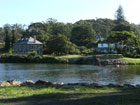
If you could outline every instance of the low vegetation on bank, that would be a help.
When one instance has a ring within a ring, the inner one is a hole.
[[[65,59],[62,59],[57,57],[51,56],[44,56],[36,55],[36,53],[32,52],[27,55],[19,55],[5,54],[1,56],[0,61],[2,63],[66,63],[69,62]]]
[[[135,89],[135,88],[130,89],[114,88],[98,88],[80,87],[55,87],[37,86],[22,86],[18,87],[12,86],[10,87],[0,87],[0,105],[139,105],[140,101],[139,96],[140,98],[140,90],[139,88]]]
[[[140,58],[132,58],[125,57],[121,58],[121,59],[126,61],[126,64],[131,65],[140,65]]]
[[[40,56],[35,53],[36,52],[32,52],[27,55],[21,55],[5,54],[1,55],[0,62],[3,63],[61,63],[65,64],[63,63],[74,64],[88,64],[97,65],[101,64],[106,65],[113,65],[111,64],[115,65],[118,64],[122,65],[120,64],[131,65],[140,65],[140,58],[130,58],[122,56],[122,54],[105,54],[89,55],[72,55],[58,56],[46,55]]]

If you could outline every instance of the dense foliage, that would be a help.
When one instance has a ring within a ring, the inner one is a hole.
[[[69,62],[65,59],[58,58],[45,56],[41,56],[37,55],[33,52],[32,54],[32,52],[27,55],[13,55],[5,54],[1,56],[0,62],[3,63],[66,63]]]
[[[79,25],[81,26],[76,26],[72,29],[71,36],[71,41],[77,45],[79,46],[83,46],[90,47],[94,44],[96,37],[95,32],[91,26],[85,25]]]
[[[73,24],[71,23],[67,23],[59,22],[55,19],[49,18],[47,21],[32,23],[28,26],[23,25],[19,24],[12,24],[14,25],[6,24],[0,28],[0,43],[5,43],[5,47],[2,49],[6,51],[6,52],[11,51],[12,53],[12,45],[18,40],[24,37],[36,36],[38,40],[42,42],[44,46],[43,47],[44,54],[64,55],[67,54],[82,54],[90,52],[94,48],[96,48],[97,43],[96,38],[103,38],[108,39],[108,43],[118,43],[123,42],[121,43],[127,42],[127,44],[125,43],[128,46],[135,47],[134,50],[136,50],[138,54],[139,52],[140,54],[140,49],[138,44],[140,41],[140,25],[132,24],[125,20],[123,9],[120,5],[119,7],[115,14],[115,20],[109,19],[103,19],[99,18],[88,20],[82,20],[78,21]],[[126,38],[128,34],[132,34],[133,38]],[[125,36],[124,36],[122,31],[128,31],[124,33],[129,33]],[[123,36],[124,40],[121,40]],[[119,39],[118,40],[118,41],[115,40]]]
[[[56,55],[60,55],[73,54],[80,53],[80,52],[77,46],[71,42],[70,41],[68,37],[64,35],[59,34],[58,36],[54,36],[49,39],[46,43],[46,53]]]

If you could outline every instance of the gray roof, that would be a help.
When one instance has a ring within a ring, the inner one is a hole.
[[[30,37],[28,38],[23,38],[15,43],[14,42],[14,46],[16,44],[43,44],[39,41],[34,39],[35,38]]]

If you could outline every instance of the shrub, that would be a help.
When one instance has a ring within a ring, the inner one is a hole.
[[[31,52],[29,55],[13,55],[5,54],[1,56],[0,62],[3,63],[68,63],[68,60],[59,58],[51,57],[42,56],[38,55],[34,55],[33,53],[33,56]]]

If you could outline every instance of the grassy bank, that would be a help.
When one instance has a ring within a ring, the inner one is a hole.
[[[140,65],[140,58],[130,58],[124,57],[120,59],[125,60],[128,65]]]
[[[132,58],[124,57],[120,54],[99,54],[95,56],[97,57],[95,58],[100,59],[113,59],[124,60],[125,61],[127,65],[140,65],[140,58]]]
[[[123,57],[122,54],[98,54],[97,53],[96,58],[103,59],[119,59]]]
[[[84,55],[66,55],[64,56],[58,56],[56,57],[63,58],[77,58],[88,57]]]
[[[6,54],[1,55],[0,62],[1,63],[66,63],[69,62],[65,59],[58,58],[53,56],[46,56],[32,55],[32,53],[31,53],[27,55],[20,55]]]
[[[94,64],[95,61],[96,63],[96,59],[106,60],[109,59],[123,60],[125,61],[127,65],[140,65],[140,58],[133,58],[123,57],[122,54],[105,54],[89,55],[72,55],[58,56],[46,55],[40,56],[36,55],[38,56],[26,55],[16,55],[4,54],[6,55],[2,55],[0,61],[2,63],[70,63],[70,65],[72,60],[73,63],[71,64]]]
[[[120,89],[114,88],[96,88],[78,87],[77,88],[71,87],[67,88],[61,87],[48,87],[48,88],[44,86],[36,86],[32,87],[0,87],[0,105],[140,105],[140,89],[124,89],[118,88]]]

